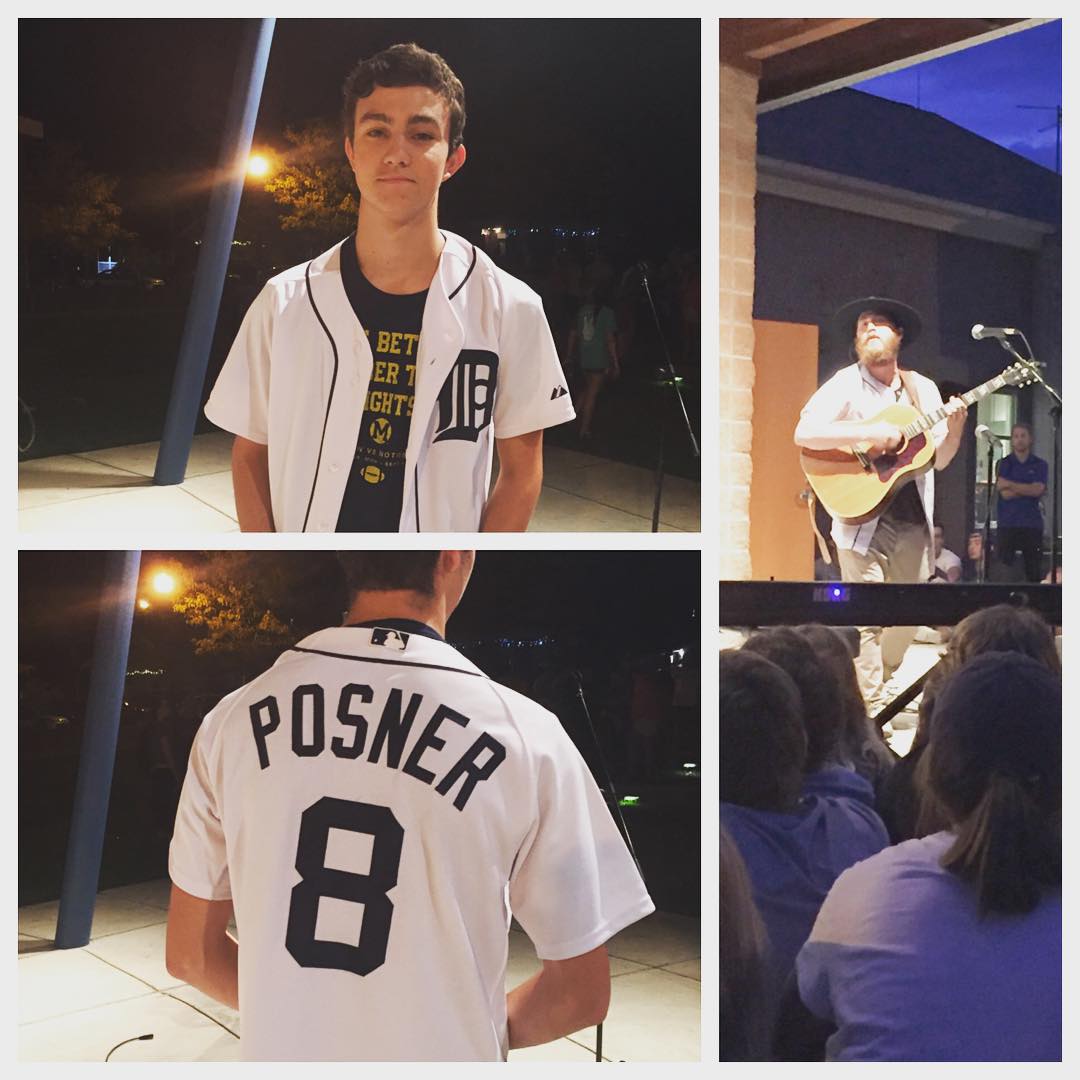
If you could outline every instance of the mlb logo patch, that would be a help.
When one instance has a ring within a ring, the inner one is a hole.
[[[405,651],[410,635],[406,632],[393,629],[379,627],[372,630],[371,645],[381,646],[398,651]]]

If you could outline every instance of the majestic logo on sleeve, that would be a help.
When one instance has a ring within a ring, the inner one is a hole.
[[[434,443],[446,440],[478,441],[480,432],[491,422],[497,379],[499,357],[491,351],[463,349],[438,395],[439,417]]]

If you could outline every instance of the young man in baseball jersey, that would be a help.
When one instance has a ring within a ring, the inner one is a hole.
[[[170,850],[171,898],[165,961],[171,973],[240,1011],[241,1053],[248,1060],[501,1060],[510,1049],[552,1040],[603,1020],[610,995],[606,940],[654,908],[593,778],[554,714],[491,680],[443,639],[445,624],[468,584],[472,552],[386,552],[342,552],[352,598],[345,625],[315,633],[284,654],[270,670],[225,698],[204,720],[193,747]],[[511,913],[530,936],[543,963],[541,972],[506,995],[504,988]],[[240,946],[225,931],[234,911]]]
[[[573,409],[540,299],[528,286],[502,271],[470,242],[438,227],[438,190],[464,163],[465,91],[442,57],[410,44],[394,46],[358,64],[344,84],[345,150],[360,193],[357,231],[327,252],[270,280],[251,306],[207,403],[206,415],[234,436],[233,478],[239,524],[244,531],[524,531],[542,488],[542,429],[574,419]],[[489,496],[493,457],[498,452],[499,476]]]

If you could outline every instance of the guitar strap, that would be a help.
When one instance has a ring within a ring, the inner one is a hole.
[[[812,531],[813,531],[819,552],[826,565],[832,565],[832,558],[825,540],[817,525],[816,514],[817,500],[813,487],[807,486],[807,503]]]
[[[910,371],[898,368],[898,373],[903,387],[906,391],[911,402],[917,411],[921,414],[922,410],[915,387],[915,382]]]

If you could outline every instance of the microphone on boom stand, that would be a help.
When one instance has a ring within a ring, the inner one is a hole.
[[[623,282],[636,272],[648,301],[653,320],[664,353],[664,361],[660,369],[661,374],[660,387],[670,385],[680,409],[682,419],[694,457],[700,457],[700,450],[679,384],[680,380],[675,371],[649,284],[650,266],[647,260],[639,259],[624,273]],[[651,528],[651,532],[658,532],[664,475],[664,456],[667,424],[665,403],[663,399],[660,411],[660,428],[658,444],[654,500]]]

